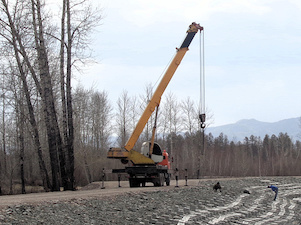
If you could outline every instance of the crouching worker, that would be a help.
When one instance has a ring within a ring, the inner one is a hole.
[[[213,190],[216,191],[219,189],[220,191],[220,193],[222,188],[219,182],[218,182],[213,186]]]
[[[275,185],[271,185],[267,187],[273,189],[271,190],[275,192],[274,202],[276,200],[278,193],[278,187],[274,186]]]

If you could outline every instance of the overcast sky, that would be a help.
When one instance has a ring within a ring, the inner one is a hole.
[[[107,91],[114,107],[118,98],[125,89],[131,97],[145,94],[145,86],[150,83],[154,84],[159,79],[175,53],[175,49],[183,42],[187,28],[194,21],[204,27],[205,51],[206,106],[214,118],[213,126],[217,126],[236,122],[242,119],[255,119],[266,122],[274,122],[284,119],[301,116],[301,1],[296,0],[149,0],[100,0],[99,3],[104,17],[93,41],[93,53],[98,63],[85,68],[83,73],[76,78],[87,87],[93,86],[100,91]],[[200,38],[198,34],[194,39],[186,55],[171,81],[165,93],[173,93],[180,100],[189,97],[198,104],[200,97]]]

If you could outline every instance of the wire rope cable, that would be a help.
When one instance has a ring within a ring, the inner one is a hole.
[[[200,114],[205,114],[205,68],[204,43],[204,30],[203,31],[200,35]]]
[[[171,63],[177,53],[178,49],[176,46],[176,50],[177,50],[170,59],[168,63],[164,69],[161,74],[158,78],[156,82],[154,83],[153,87],[155,87],[159,82],[165,73],[167,69]],[[183,43],[186,37],[186,35],[185,35],[182,42],[180,43]]]
[[[202,31],[200,34],[200,96],[199,109],[200,128],[204,129],[206,125],[205,124],[206,117],[205,110],[205,69],[204,44],[204,34]]]

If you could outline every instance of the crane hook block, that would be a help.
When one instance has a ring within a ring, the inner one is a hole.
[[[206,127],[205,122],[206,115],[205,114],[201,114],[200,113],[199,118],[201,122],[201,128],[204,129]]]
[[[201,114],[200,113],[199,118],[202,124],[203,123],[205,122],[205,118],[206,118],[205,114]]]

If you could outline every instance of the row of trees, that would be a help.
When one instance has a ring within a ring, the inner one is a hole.
[[[173,169],[177,168],[181,171],[187,170],[190,178],[197,178],[203,176],[248,176],[281,175],[301,175],[301,165],[299,165],[301,149],[301,142],[293,140],[288,134],[284,133],[270,136],[266,135],[263,139],[255,136],[246,137],[243,141],[237,142],[228,139],[227,135],[221,134],[217,137],[201,129],[198,117],[198,106],[189,98],[180,102],[172,93],[167,93],[163,98],[160,106],[157,124],[156,142],[170,154]],[[102,179],[102,169],[121,168],[125,167],[118,160],[106,159],[107,150],[113,146],[117,147],[124,146],[144,109],[152,92],[149,84],[145,89],[145,96],[129,96],[127,92],[123,92],[118,99],[115,109],[110,103],[107,93],[77,88],[74,94],[75,133],[77,161],[76,178],[83,184]],[[143,141],[150,140],[154,118],[151,117],[134,148],[138,151]],[[210,113],[207,119],[209,126],[212,120]]]
[[[189,98],[180,102],[171,94],[167,94],[162,101],[157,126],[156,141],[170,154],[173,169],[178,168],[181,172],[187,169],[189,178],[196,178],[206,176],[253,176],[276,175],[300,175],[301,171],[300,159],[301,147],[301,141],[294,141],[286,134],[281,133],[278,135],[266,136],[262,139],[254,136],[247,137],[241,142],[235,142],[228,139],[226,135],[222,134],[214,138],[211,133],[208,134],[200,128],[196,104]],[[134,128],[147,101],[148,92],[147,90],[145,96],[135,97],[128,96],[127,92],[122,93],[116,105],[115,110],[110,102],[107,92],[100,92],[92,89],[88,90],[82,87],[78,87],[73,91],[74,133],[75,175],[76,185],[84,185],[91,182],[101,180],[103,169],[121,168],[125,166],[118,160],[107,159],[106,154],[110,146],[123,146]],[[34,138],[30,135],[25,135],[24,145],[24,151],[22,155],[19,147],[14,144],[19,142],[16,130],[19,126],[14,117],[16,112],[4,116],[4,121],[6,134],[1,145],[6,147],[0,152],[2,169],[7,168],[1,184],[12,187],[13,181],[21,180],[20,173],[23,167],[26,184],[35,183],[42,180],[39,170],[39,162],[38,155],[34,148]],[[42,124],[39,131],[43,133],[41,150],[44,158],[47,170],[51,171],[51,158],[46,154],[48,149],[45,128]],[[143,141],[150,139],[153,121],[152,117],[140,137],[135,147],[139,149]],[[59,184],[62,185],[62,179]]]
[[[280,133],[279,135],[265,136],[263,140],[259,137],[254,136],[246,137],[243,142],[235,142],[228,140],[227,136],[222,133],[217,137],[213,137],[211,133],[204,135],[204,140],[202,140],[203,132],[197,132],[192,135],[187,133],[183,136],[174,134],[177,144],[174,146],[180,146],[180,148],[174,149],[175,155],[183,164],[176,162],[176,166],[182,170],[188,169],[189,176],[195,178],[201,176],[282,176],[301,175],[301,167],[300,163],[301,157],[301,141],[294,142],[287,133]],[[182,152],[185,148],[186,152]]]
[[[50,10],[41,0],[25,0],[13,1],[1,0],[0,29],[0,67],[1,81],[0,110],[1,114],[0,129],[1,133],[0,148],[0,193],[14,193],[14,184],[21,183],[21,193],[26,193],[26,185],[39,184],[47,191],[59,191],[61,186],[66,190],[74,190],[76,185],[83,185],[101,179],[103,168],[110,169],[124,166],[117,160],[110,160],[105,157],[110,146],[124,146],[153,92],[151,85],[146,85],[144,96],[129,96],[127,92],[122,92],[115,106],[109,101],[108,92],[85,88],[78,86],[75,90],[71,90],[71,79],[73,68],[80,62],[85,60],[85,50],[88,46],[88,37],[91,30],[101,19],[97,11],[93,11],[87,1],[62,0],[59,18],[49,14]],[[294,142],[287,134],[267,136],[262,140],[258,137],[248,137],[242,142],[235,143],[222,134],[218,137],[214,137],[201,129],[198,119],[198,106],[189,98],[180,102],[172,93],[167,93],[161,103],[158,116],[156,141],[167,150],[173,160],[173,167],[182,170],[187,169],[191,178],[202,176],[300,175],[299,155],[301,150],[299,141]],[[150,139],[154,120],[152,115],[134,148],[139,149],[143,141]],[[207,116],[209,123],[211,118]]]
[[[88,45],[87,38],[90,31],[100,18],[86,1],[64,0],[60,1],[59,15],[55,17],[50,11],[55,5],[47,5],[41,0],[20,0],[16,1],[0,0],[0,51],[1,63],[0,61],[2,110],[2,146],[0,166],[0,192],[9,176],[11,185],[17,171],[22,183],[22,193],[25,193],[25,183],[28,177],[28,169],[31,170],[30,179],[34,180],[39,179],[45,190],[59,191],[62,185],[65,190],[74,190],[74,132],[71,87],[71,80],[72,70],[78,60],[84,60],[84,53]],[[36,164],[29,165],[25,160],[32,157]],[[16,160],[11,160],[12,156]]]

